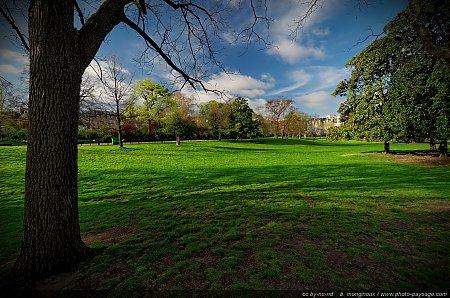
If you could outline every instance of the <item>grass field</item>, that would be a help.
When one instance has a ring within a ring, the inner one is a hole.
[[[81,232],[85,242],[97,250],[97,256],[76,268],[65,286],[69,288],[103,290],[117,295],[144,292],[148,290],[245,289],[358,290],[448,290],[450,277],[450,169],[448,165],[434,166],[404,162],[372,152],[382,150],[383,145],[358,142],[328,142],[324,140],[284,140],[263,139],[247,142],[202,142],[184,143],[177,147],[173,143],[133,145],[121,150],[116,146],[79,147],[79,188]],[[19,250],[22,224],[25,147],[0,147],[0,262],[3,274],[8,271]],[[410,150],[427,149],[427,144],[393,144],[392,150]]]

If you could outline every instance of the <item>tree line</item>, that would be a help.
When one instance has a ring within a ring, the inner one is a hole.
[[[329,126],[319,121],[320,117],[309,115],[295,107],[293,100],[281,97],[265,101],[265,115],[255,113],[246,98],[238,97],[211,101],[197,104],[194,99],[180,92],[170,93],[167,88],[146,78],[131,85],[131,78],[125,74],[116,57],[112,56],[102,76],[101,88],[92,82],[92,78],[83,80],[80,96],[80,115],[78,135],[78,143],[103,142],[110,142],[112,138],[116,139],[122,148],[124,141],[133,142],[163,140],[175,140],[179,146],[181,139],[247,139],[262,136],[273,136],[281,138],[315,136],[325,135]],[[14,96],[12,85],[5,83],[2,87],[2,120],[0,124],[0,139],[22,141],[27,139],[28,124],[26,103],[22,101],[19,110],[13,103],[18,101],[18,96]],[[99,99],[96,94],[101,94],[102,98],[107,98],[106,102]]]

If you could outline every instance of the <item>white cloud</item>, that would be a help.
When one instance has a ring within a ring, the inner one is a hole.
[[[253,111],[258,114],[264,115],[265,111],[265,108],[266,100],[262,99],[253,99],[255,100],[250,100],[248,101],[250,108],[252,108]]]
[[[268,73],[264,73],[262,74],[261,75],[261,80],[268,82],[273,83],[275,82],[275,78],[270,74]]]
[[[339,82],[346,78],[350,76],[350,71],[346,68],[338,68],[330,66],[311,66],[307,67],[305,71],[312,74],[314,76],[314,80],[316,89],[335,88]]]
[[[314,34],[314,35],[319,37],[323,37],[327,36],[331,33],[329,28],[316,28],[312,30],[312,34]]]
[[[303,3],[297,0],[283,0],[282,4],[278,1],[268,1],[268,9],[269,17],[274,20],[270,28],[271,32],[276,34],[276,36],[282,35],[283,36],[287,36],[293,32],[297,25],[297,23],[307,12],[309,8],[308,2]],[[329,9],[332,5],[327,1],[321,2],[320,0],[319,3],[303,24],[303,30],[309,30],[313,25],[318,23],[325,19],[328,15]]]
[[[204,82],[205,87],[211,90],[216,90],[223,93],[221,95],[211,92],[206,92],[202,90],[194,90],[191,86],[186,84],[181,91],[188,96],[196,99],[197,103],[202,103],[214,100],[225,100],[225,101],[237,96],[241,96],[249,100],[249,104],[255,111],[255,112],[264,106],[263,99],[257,99],[253,100],[252,98],[258,97],[264,95],[268,89],[272,88],[274,83],[274,78],[268,73],[261,75],[261,81],[250,76],[241,74],[237,72],[235,73],[230,73],[220,72],[220,73],[213,75],[210,80]]]
[[[0,59],[3,60],[7,61],[11,63],[12,62],[22,65],[27,64],[29,61],[29,57],[18,52],[13,51],[5,49],[0,49]]]
[[[225,32],[222,34],[222,38],[230,45],[236,45],[237,43],[236,37],[235,34],[234,34],[230,32]]]
[[[277,95],[285,93],[296,90],[297,89],[304,86],[310,81],[313,76],[312,75],[307,73],[303,70],[299,70],[291,73],[289,77],[292,82],[294,82],[294,83],[286,87],[270,92],[269,96],[270,95]]]
[[[221,73],[213,75],[211,79],[207,81],[205,85],[209,88],[221,91],[225,93],[228,93],[234,96],[254,97],[259,96],[265,94],[267,89],[273,87],[273,83],[267,75],[265,79],[269,79],[268,81],[258,80],[250,76],[245,75],[238,73],[234,73],[228,74],[222,71]]]
[[[321,90],[307,94],[295,97],[294,99],[300,106],[304,106],[311,110],[320,115],[332,114],[336,114],[340,103],[343,101],[332,96],[329,92]]]
[[[12,65],[8,64],[1,64],[0,67],[0,73],[5,74],[18,74],[22,71],[20,69]]]
[[[276,55],[280,57],[284,61],[288,63],[293,64],[297,62],[302,59],[309,57],[319,58],[319,59],[325,56],[323,49],[310,46],[304,46],[298,43],[287,38],[283,38],[275,42],[273,47],[269,48],[266,52],[271,55]]]

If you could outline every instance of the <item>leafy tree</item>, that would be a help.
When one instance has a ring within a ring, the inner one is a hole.
[[[153,82],[149,79],[144,79],[137,82],[132,89],[131,94],[131,99],[128,107],[130,115],[135,116],[138,121],[148,123],[148,133],[150,134],[152,130],[152,122],[155,121],[159,126],[160,122],[163,117],[163,111],[173,105],[173,99],[170,97],[167,89],[159,84]]]
[[[241,141],[245,138],[251,137],[256,135],[259,126],[258,122],[253,120],[253,116],[254,112],[249,106],[247,100],[241,97],[236,97],[231,103],[231,110],[229,116],[229,126],[230,132],[238,137]]]
[[[439,100],[447,94],[448,99],[448,84],[435,84],[441,80],[448,81],[448,74],[438,70],[446,68],[444,61],[440,62],[430,56],[424,50],[413,30],[408,25],[408,20],[406,12],[402,12],[396,18],[385,27],[386,35],[377,40],[346,64],[353,68],[351,78],[343,81],[338,85],[333,95],[346,96],[346,101],[340,106],[339,110],[343,124],[339,129],[342,134],[346,134],[349,138],[372,140],[383,140],[385,144],[385,152],[389,152],[389,140],[397,140],[407,142],[436,137],[435,130],[448,131],[449,123],[445,121],[448,109],[448,100]],[[435,72],[435,66],[441,65]],[[437,113],[430,113],[433,109]]]
[[[297,109],[293,110],[295,111],[292,111],[286,115],[285,120],[286,120],[288,124],[286,128],[286,132],[292,136],[296,135],[299,139],[302,135],[306,134],[307,129],[308,125],[309,116],[305,113],[302,112]]]
[[[163,119],[164,127],[164,131],[175,135],[176,141],[176,145],[180,145],[180,136],[190,131],[194,126],[192,119],[192,114],[193,100],[183,95],[182,93],[178,92],[172,96],[173,103],[170,108],[168,108]]]
[[[420,41],[423,47],[423,50],[431,57],[437,60],[443,59],[450,65],[450,0],[430,0],[426,1],[414,0],[410,0],[406,10],[407,16],[406,22]]]
[[[26,105],[20,93],[15,86],[4,78],[0,77],[0,141],[4,138],[22,141],[26,140],[28,134],[27,130],[28,126],[28,120],[26,112]]]
[[[231,111],[231,106],[229,103],[225,103],[214,101],[210,101],[199,106],[200,111],[199,112],[202,117],[206,120],[208,129],[210,130],[213,137],[221,140],[223,135],[229,127],[229,115]]]
[[[440,141],[440,153],[442,157],[446,156],[448,151],[447,146],[447,141],[450,137],[450,69],[443,60],[435,61],[427,56],[415,56],[410,58],[395,75],[391,79],[389,91],[388,95],[390,99],[386,103],[383,110],[385,113],[393,132],[397,139],[408,142],[413,141],[421,141],[424,139],[428,139],[432,148],[436,141]]]

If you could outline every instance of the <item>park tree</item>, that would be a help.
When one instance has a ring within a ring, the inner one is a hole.
[[[195,125],[192,119],[193,108],[194,104],[192,99],[184,95],[180,91],[171,96],[173,102],[170,107],[166,108],[162,121],[164,125],[164,129],[163,130],[167,133],[175,135],[176,145],[180,145],[182,135],[191,131]]]
[[[7,80],[0,76],[0,140],[5,139],[12,139],[22,141],[27,139],[27,132],[28,120],[26,116],[26,105],[25,101],[21,95],[21,93],[16,86]]]
[[[164,110],[171,107],[174,103],[167,89],[161,85],[153,82],[149,79],[145,79],[143,80],[139,80],[133,87],[131,91],[131,96],[128,108],[130,115],[136,117],[138,121],[143,122],[148,124],[148,132],[150,135],[152,128],[152,123],[156,122],[159,126],[162,119]]]
[[[126,105],[128,104],[132,77],[128,73],[121,65],[117,57],[113,54],[108,61],[105,71],[101,78],[103,90],[107,100],[111,100],[113,104],[113,109],[116,120],[117,130],[120,148],[123,148],[122,127]]]
[[[229,126],[229,115],[231,111],[231,107],[230,103],[225,103],[212,100],[208,102],[199,105],[199,112],[200,116],[204,119],[207,124],[207,127],[211,133],[214,138],[222,139],[222,137],[228,128]]]
[[[391,53],[395,53],[397,49],[390,46],[387,36],[373,42],[373,43],[359,54],[346,63],[346,67],[352,68],[352,72],[351,77],[340,82],[333,94],[334,95],[345,96],[346,100],[341,104],[338,110],[340,114],[342,124],[339,130],[353,139],[361,139],[369,141],[380,140],[384,140],[386,152],[389,151],[389,141],[393,138],[389,131],[382,109],[384,103],[386,99],[387,87],[389,76],[392,71],[390,58]]]
[[[292,111],[286,115],[285,119],[288,121],[288,125],[286,129],[287,134],[289,134],[292,136],[296,136],[300,139],[301,136],[306,134],[307,129],[308,125],[309,116],[307,114],[296,109],[297,110]]]
[[[316,138],[322,135],[325,129],[325,125],[321,117],[317,114],[311,116],[308,120],[306,134],[313,137],[315,142]]]
[[[352,68],[352,74],[350,78],[343,81],[338,85],[333,95],[345,96],[347,100],[340,106],[341,122],[340,133],[356,139],[381,140],[385,142],[385,153],[389,152],[389,141],[394,140],[410,142],[428,138],[432,140],[439,135],[444,149],[448,136],[436,132],[449,131],[448,100],[449,89],[448,84],[439,82],[448,82],[448,66],[444,60],[436,59],[427,52],[415,32],[409,25],[408,12],[404,11],[385,27],[385,35],[374,42],[347,63],[347,66]],[[443,39],[447,38],[443,32]]]
[[[238,137],[241,141],[245,138],[255,136],[258,130],[258,122],[253,119],[254,112],[249,106],[247,100],[241,97],[237,97],[231,101],[230,106],[229,123],[229,127],[230,133]]]
[[[280,97],[280,98],[269,100],[266,102],[265,107],[268,116],[272,123],[274,131],[275,137],[278,138],[278,133],[282,127],[282,137],[284,137],[284,126],[283,122],[284,122],[286,115],[293,111],[295,108],[292,100]]]
[[[431,149],[434,149],[436,141],[439,143],[440,157],[446,157],[448,153],[448,148],[447,141],[450,137],[450,69],[443,59],[436,61],[427,55],[419,55],[411,57],[391,79],[388,93],[389,99],[383,108],[392,130],[397,139],[408,142],[415,141],[429,140]]]

